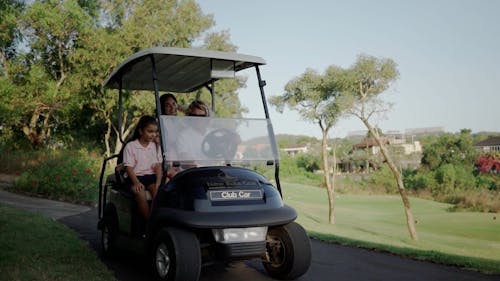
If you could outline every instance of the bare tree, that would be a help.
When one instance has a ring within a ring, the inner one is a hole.
[[[332,82],[329,87],[339,92],[342,97],[341,99],[347,109],[346,113],[360,119],[366,127],[371,135],[375,140],[387,164],[392,172],[397,183],[398,189],[404,205],[404,209],[407,220],[407,224],[410,235],[413,240],[418,240],[413,217],[409,200],[404,186],[402,173],[397,167],[388,151],[386,145],[382,140],[378,130],[371,123],[373,118],[387,112],[390,107],[390,104],[380,99],[379,95],[383,92],[398,78],[399,74],[395,62],[390,59],[380,59],[370,56],[364,55],[360,55],[354,65],[347,69],[332,68],[327,72],[330,77]]]
[[[321,128],[322,134],[322,158],[325,184],[326,184],[329,203],[329,224],[335,224],[334,207],[334,182],[330,177],[330,166],[328,160],[328,134],[340,117],[341,112],[340,103],[335,103],[336,95],[331,93],[324,85],[327,84],[325,80],[326,76],[321,75],[310,69],[309,69],[299,77],[288,82],[285,87],[285,93],[280,96],[275,96],[270,99],[270,103],[277,107],[278,111],[283,112],[285,105],[294,110],[298,111],[303,119],[316,123]]]

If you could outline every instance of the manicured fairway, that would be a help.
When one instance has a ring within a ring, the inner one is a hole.
[[[412,211],[416,221],[417,232],[419,237],[419,241],[411,241],[408,231],[401,198],[397,195],[391,196],[369,195],[351,195],[337,194],[335,200],[335,225],[328,225],[328,204],[326,190],[319,188],[284,182],[282,186],[285,203],[290,205],[297,209],[299,213],[298,221],[314,236],[329,240],[334,240],[351,244],[357,244],[353,240],[363,241],[364,245],[370,247],[384,245],[383,249],[403,254],[414,255],[419,258],[466,266],[478,263],[484,263],[487,270],[500,272],[500,214],[467,212],[449,212],[451,205],[415,198],[410,198]]]

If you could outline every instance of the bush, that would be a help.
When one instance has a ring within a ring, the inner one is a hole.
[[[320,166],[322,166],[320,157],[315,156],[310,154],[302,154],[298,156],[297,155],[296,164],[297,166],[307,171],[308,172],[314,172],[320,169]]]
[[[299,166],[298,162],[298,158],[287,156],[283,156],[280,163],[280,176],[283,180],[288,181],[292,181],[298,183],[311,185],[318,186],[324,186],[324,178],[323,174],[318,174],[310,172],[303,168]]]
[[[381,189],[379,188],[385,189],[385,192],[389,193],[393,193],[397,192],[397,184],[394,176],[392,172],[388,166],[387,165],[383,165],[380,169],[372,173],[370,179],[370,183],[374,185],[377,189]]]
[[[406,187],[411,188],[415,190],[429,189],[430,190],[435,186],[437,185],[434,174],[432,173],[428,173],[420,172],[422,173],[415,174],[412,179],[411,183],[412,184]]]
[[[37,153],[33,151],[23,152],[13,149],[3,145],[0,145],[0,173],[6,174],[19,175],[22,171],[26,169],[30,158],[32,159],[33,155],[37,155]]]
[[[467,167],[463,165],[444,164],[437,169],[435,175],[435,177],[437,184],[432,192],[437,193],[441,193],[448,194],[456,192],[458,190],[472,190],[477,189],[476,180],[472,172],[472,168]]]
[[[487,189],[491,191],[500,191],[500,175],[497,175],[487,174],[485,175],[479,175],[476,177],[476,181],[478,188],[483,189]]]
[[[492,191],[484,190],[466,190],[464,191],[458,191],[452,194],[444,194],[437,196],[440,201],[448,203],[454,204],[453,210],[465,210],[481,212],[500,212],[500,193]]]
[[[86,150],[76,152],[58,151],[48,151],[39,154],[37,159],[32,159],[31,165],[21,174],[14,187],[16,190],[28,193],[37,194],[47,198],[79,203],[90,204],[95,202],[97,198],[98,181],[97,177],[99,169],[98,157],[92,158]]]

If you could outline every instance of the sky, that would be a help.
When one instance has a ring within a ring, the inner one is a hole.
[[[354,64],[358,55],[363,54],[395,60],[400,74],[399,78],[381,97],[393,106],[385,117],[372,121],[384,131],[403,131],[414,128],[441,127],[448,132],[457,132],[464,128],[477,132],[486,131],[500,132],[500,1],[494,0],[375,0],[338,1],[334,0],[197,0],[204,14],[212,14],[216,24],[210,31],[229,31],[231,43],[238,47],[238,52],[264,58],[267,64],[261,67],[261,74],[268,84],[265,88],[266,96],[282,95],[287,82],[301,75],[309,68],[323,74],[327,67],[333,65],[347,68]],[[318,125],[302,120],[296,111],[286,110],[281,115],[270,105],[270,114],[275,133],[313,136],[320,139],[321,131]],[[240,92],[240,100],[249,110],[247,117],[264,117],[260,100],[256,83],[249,77],[247,87]],[[366,129],[360,121],[354,118],[341,119],[330,133],[330,137],[344,137],[350,133]]]

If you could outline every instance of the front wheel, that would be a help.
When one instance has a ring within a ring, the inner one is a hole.
[[[151,253],[153,263],[153,267],[155,275],[158,280],[179,281],[195,281],[199,278],[201,267],[201,255],[199,241],[194,233],[177,228],[169,227],[160,230],[156,236]]]
[[[292,280],[297,278],[306,273],[311,263],[311,251],[309,239],[304,229],[298,224],[293,222],[286,225],[270,228],[267,235],[267,239],[266,248],[268,260],[263,261],[263,266],[271,277],[284,280]]]

